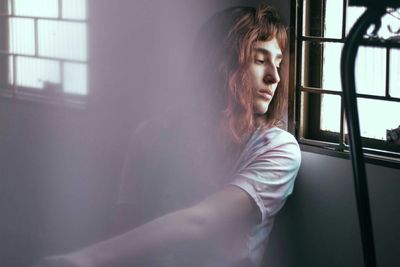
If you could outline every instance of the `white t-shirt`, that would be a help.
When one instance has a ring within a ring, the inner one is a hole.
[[[229,184],[237,186],[244,190],[253,198],[259,209],[261,214],[261,222],[253,228],[247,236],[247,254],[254,266],[260,265],[273,224],[275,215],[283,206],[287,197],[293,192],[294,181],[300,166],[301,158],[300,150],[297,142],[293,136],[287,132],[276,127],[265,130],[256,130],[248,141],[237,162],[232,175],[233,179]]]
[[[134,138],[135,143],[131,150],[137,150],[123,176],[120,193],[118,197],[118,203],[129,203],[133,201],[135,193],[141,199],[146,199],[138,205],[147,205],[149,212],[148,218],[152,218],[174,209],[183,208],[194,204],[204,196],[229,185],[239,187],[252,197],[260,210],[261,221],[250,229],[248,225],[236,228],[235,232],[214,241],[200,248],[196,248],[198,254],[181,249],[176,259],[171,260],[171,255],[161,258],[158,262],[164,261],[161,266],[175,266],[179,267],[192,262],[191,266],[214,267],[237,266],[239,262],[249,262],[253,266],[260,265],[273,224],[275,215],[283,206],[287,198],[292,192],[295,178],[299,169],[301,158],[300,150],[297,142],[291,134],[276,127],[268,129],[258,129],[252,134],[231,170],[229,175],[225,175],[223,179],[210,181],[209,176],[203,173],[196,178],[195,172],[194,168],[180,172],[176,168],[170,166],[175,164],[184,167],[193,163],[186,164],[187,156],[174,143],[168,144],[170,140],[179,139],[179,143],[198,144],[199,138],[193,136],[187,140],[173,134],[164,138],[161,133],[152,138],[149,132],[163,132],[165,129],[143,127],[142,136]],[[131,176],[142,177],[146,182],[131,181]],[[147,159],[152,158],[150,163],[141,162],[138,158],[143,158]],[[159,208],[163,211],[151,214],[151,210]],[[206,157],[207,162],[213,162],[212,158]],[[158,152],[160,146],[166,146]],[[160,137],[167,140],[159,141]],[[190,150],[191,155],[196,152]],[[186,177],[195,177],[191,180]],[[206,167],[200,165],[199,169]],[[172,262],[167,265],[166,261]]]

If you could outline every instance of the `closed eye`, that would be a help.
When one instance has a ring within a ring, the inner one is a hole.
[[[265,61],[260,59],[255,59],[255,63],[261,65],[265,63]]]

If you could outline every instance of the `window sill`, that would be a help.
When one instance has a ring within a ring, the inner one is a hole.
[[[309,152],[319,154],[335,157],[346,159],[350,159],[350,154],[348,150],[340,151],[333,146],[331,146],[327,143],[315,141],[310,142],[307,140],[298,140],[300,145],[301,151]],[[377,165],[391,168],[396,169],[400,169],[400,158],[392,158],[390,157],[373,155],[368,153],[364,153],[364,159],[365,163]]]
[[[30,102],[28,103],[47,105],[55,107],[61,107],[74,109],[79,110],[86,110],[87,102],[86,103],[87,96],[76,97],[72,96],[67,96],[63,94],[47,94],[23,91],[15,92],[11,90],[7,89],[0,89],[0,98],[3,100],[23,102]]]

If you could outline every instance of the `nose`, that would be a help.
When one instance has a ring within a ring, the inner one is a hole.
[[[264,77],[263,79],[266,84],[274,84],[279,83],[280,79],[279,73],[277,68],[275,65],[271,64],[267,67],[266,66]]]

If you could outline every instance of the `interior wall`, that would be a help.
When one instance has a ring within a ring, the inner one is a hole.
[[[272,235],[271,249],[267,254],[267,266],[322,266],[326,267],[335,266],[363,266],[361,239],[358,221],[351,161],[345,159],[303,151],[301,167],[296,181],[294,193],[289,199],[285,207],[279,215]],[[370,196],[370,200],[377,260],[377,266],[397,266],[399,262],[398,257],[400,250],[398,243],[400,239],[400,212],[398,188],[400,188],[400,170],[374,165],[368,163],[366,167]]]

